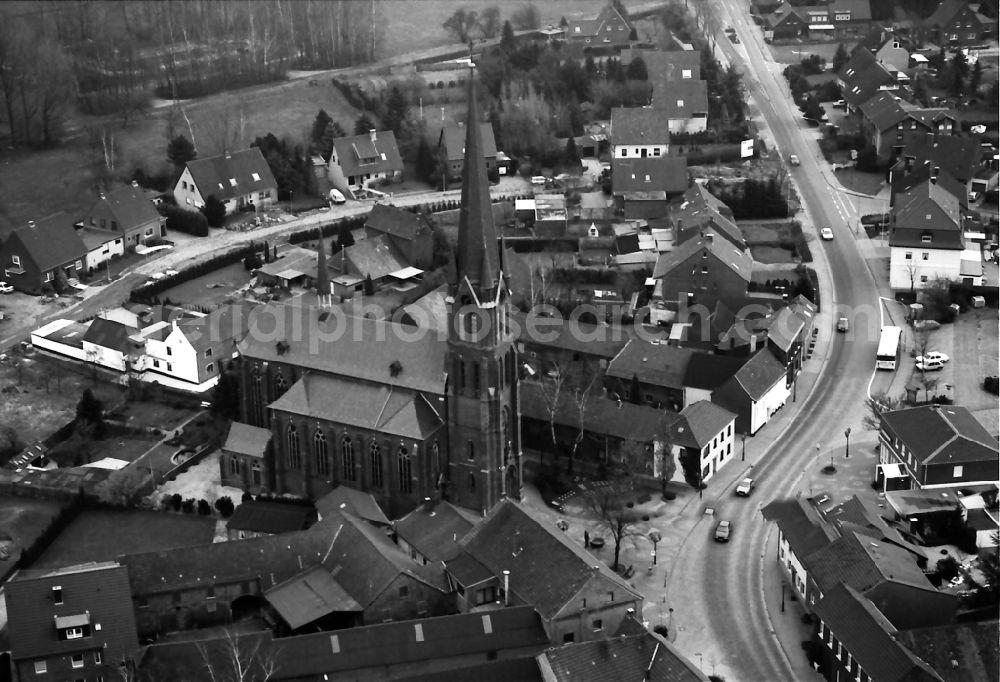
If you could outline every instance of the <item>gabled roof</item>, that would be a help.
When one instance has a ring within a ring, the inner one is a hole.
[[[667,51],[643,49],[622,49],[620,56],[621,65],[626,66],[635,59],[641,59],[646,65],[649,78],[664,81],[675,81],[685,79],[700,80],[701,53],[696,50],[679,50]],[[689,74],[685,75],[686,70]]]
[[[675,647],[662,637],[645,630],[642,634],[626,635],[586,642],[565,644],[548,650],[536,657],[544,673],[544,679],[554,682],[610,682],[652,680],[659,682],[707,682],[708,678],[701,672],[695,664],[687,660]]]
[[[982,159],[981,143],[979,136],[968,136],[946,135],[929,133],[911,139],[902,150],[898,164],[903,164],[909,161],[912,168],[921,167],[927,160],[934,167],[947,172],[964,184],[974,177]]]
[[[205,199],[213,195],[218,199],[223,201],[239,196],[276,188],[277,184],[271,171],[259,148],[253,147],[247,149],[217,156],[189,161],[187,167],[199,192]]]
[[[446,125],[442,129],[438,144],[443,144],[449,162],[463,159],[465,153],[466,133],[465,126],[460,122]],[[497,157],[497,149],[492,124],[487,122],[480,127],[481,145],[481,150],[484,158],[488,159]]]
[[[846,584],[862,593],[885,582],[894,582],[934,592],[933,587],[917,564],[915,558],[909,551],[885,542],[878,541],[855,532],[849,532],[825,547],[805,557],[800,557],[822,593],[826,593],[838,584]]]
[[[269,332],[269,338],[253,333],[247,334],[238,346],[242,355],[261,360],[288,364],[370,382],[438,394],[444,394],[444,361],[447,344],[434,334],[414,335],[411,327],[400,328],[394,323],[378,320],[348,316],[338,309],[326,310],[306,306],[293,302],[258,306],[251,315],[250,328]],[[390,366],[395,361],[401,365],[401,370],[394,377]],[[323,320],[319,320],[321,313],[327,313]]]
[[[873,54],[866,50],[857,50],[852,55],[849,60],[838,73],[838,78],[844,83],[843,96],[850,105],[857,107],[878,92],[881,86],[895,83],[895,79],[883,65],[878,62]]]
[[[685,157],[676,156],[664,156],[660,157],[612,159],[612,185],[614,194],[626,194],[634,192],[647,192],[656,191],[675,194],[685,191],[688,186],[688,170]]]
[[[877,92],[859,105],[859,109],[867,120],[879,131],[885,131],[896,126],[900,122],[906,119],[908,115],[907,103],[891,92],[882,90]]]
[[[935,627],[904,630],[895,634],[898,641],[928,664],[947,682],[992,682],[1000,678],[997,643],[1000,639],[1000,630],[997,619],[991,621],[958,623]]]
[[[443,424],[442,418],[421,393],[387,385],[361,383],[351,380],[319,372],[305,374],[283,394],[268,406],[271,410],[318,419],[332,419],[338,423],[401,437],[422,441],[434,434]]]
[[[138,643],[127,569],[115,562],[85,564],[52,570],[23,570],[5,585],[6,609],[10,651],[14,661],[42,658],[103,648],[109,661],[115,661],[131,653]],[[54,617],[85,616],[84,622],[91,625],[90,637],[74,640],[59,640],[54,623]],[[55,587],[61,588],[62,604],[55,604],[53,593]]]
[[[362,277],[371,276],[374,281],[380,279],[409,266],[408,261],[385,234],[381,234],[361,240],[330,258],[328,262],[330,270],[358,275]]]
[[[677,268],[687,266],[690,259],[698,254],[722,264],[748,283],[752,274],[753,260],[751,255],[720,235],[712,229],[706,229],[698,239],[689,239],[673,250],[659,255],[652,277],[659,278],[667,276]]]
[[[100,228],[90,227],[80,227],[75,230],[89,252],[102,248],[106,244],[113,241],[122,239],[122,233]]]
[[[280,584],[275,586],[264,592],[264,598],[273,607],[293,631],[331,613],[338,612],[362,612],[362,608],[340,585],[323,565],[316,565]]]
[[[789,499],[775,500],[761,510],[765,519],[775,522],[788,543],[793,553],[801,560],[826,546],[838,537],[836,532],[826,524],[808,499],[798,497]]]
[[[12,239],[18,240],[28,252],[28,256],[42,272],[80,260],[86,256],[88,249],[76,232],[71,216],[64,213],[58,213],[35,222],[34,226],[28,225],[13,230],[4,241],[4,246],[9,247]]]
[[[969,7],[969,0],[941,0],[932,14],[923,21],[923,24],[928,27],[945,27],[954,19],[958,13]]]
[[[410,241],[417,239],[423,233],[429,231],[429,226],[421,215],[389,204],[379,203],[372,208],[365,221],[365,228],[397,238]]]
[[[236,422],[232,422],[226,441],[222,448],[226,452],[248,455],[255,457],[263,457],[271,438],[271,430]]]
[[[868,600],[848,585],[838,585],[830,590],[814,607],[816,613],[863,669],[872,679],[887,682],[940,682],[941,678],[923,661],[896,640],[897,631],[883,614]]]
[[[555,616],[584,590],[597,579],[606,584],[602,592],[615,591],[614,602],[641,601],[643,597],[605,564],[569,538],[553,524],[541,523],[524,511],[518,503],[506,498],[496,504],[487,515],[461,542],[464,550],[499,576],[509,569],[510,590],[526,603],[535,607],[544,620]]]
[[[760,400],[773,386],[785,378],[785,368],[768,349],[764,349],[759,351],[738,370],[732,380],[736,382],[743,391],[754,401]]]
[[[708,114],[708,103],[707,82],[703,80],[665,80],[658,78],[653,78],[652,107],[670,120],[688,119],[698,114]]]
[[[670,137],[668,120],[661,110],[651,107],[612,108],[609,134],[612,145],[669,145]]]
[[[595,325],[577,321],[568,321],[558,317],[549,317],[532,313],[515,312],[511,314],[512,328],[519,332],[518,339],[526,344],[565,350],[611,360],[625,345],[630,340],[625,327],[602,324]]]
[[[930,179],[932,174],[932,166],[928,161],[907,174],[893,174],[892,190],[894,204],[896,200],[896,196],[904,194]],[[958,199],[960,208],[968,208],[968,193],[965,185],[944,169],[938,171],[936,178],[934,182],[953,196]]]
[[[747,360],[747,358],[709,353],[694,353],[690,358],[683,381],[685,387],[707,390],[714,390],[731,378]]]
[[[459,541],[471,530],[480,517],[473,513],[452,505],[446,501],[424,503],[393,524],[393,528],[398,536],[422,555],[429,561],[446,561],[455,557],[460,551]]]
[[[709,401],[703,400],[687,406],[680,413],[681,418],[674,423],[671,430],[671,442],[676,445],[701,449],[710,443],[736,419],[736,415],[728,410]]]
[[[102,209],[108,210],[116,219],[122,232],[153,222],[158,221],[162,218],[150,198],[149,191],[135,184],[118,187],[111,191],[102,195],[88,210],[84,215],[84,223],[88,222],[88,218]]]
[[[633,26],[627,15],[619,12],[611,3],[604,6],[598,16],[594,19],[577,20],[569,22],[567,29],[567,35],[571,37],[587,37],[602,36],[609,22],[616,22],[621,21],[631,30]],[[575,30],[577,28],[581,29],[579,31]]]
[[[644,383],[680,389],[684,387],[684,380],[689,362],[694,352],[688,349],[665,345],[654,345],[640,339],[632,339],[628,343],[609,364],[606,372],[607,376],[621,379],[627,382],[636,376]]]
[[[896,195],[893,216],[895,227],[928,230],[959,230],[961,223],[961,212],[958,199],[943,187],[928,179],[904,192]]]
[[[206,315],[197,317],[188,317],[180,319],[176,325],[197,353],[213,348],[218,348],[232,342],[237,342],[246,335],[249,328],[250,318],[257,303],[244,300],[235,303],[223,304]]]
[[[138,330],[113,320],[99,317],[92,321],[83,337],[83,341],[89,342],[101,347],[125,353],[130,349],[129,336],[133,334]]]
[[[998,463],[998,442],[965,407],[953,406],[922,406],[883,413],[880,418],[905,445],[911,451],[918,462],[926,465],[935,464],[955,464],[979,462]]]
[[[243,530],[255,532],[274,534],[303,530],[314,510],[311,506],[260,500],[247,500],[238,505],[226,525],[229,530]]]
[[[386,172],[402,171],[403,164],[393,131],[380,131],[372,133],[333,139],[333,147],[337,161],[345,177]]]
[[[783,351],[788,352],[793,344],[810,325],[817,308],[805,298],[779,310],[774,316],[768,328],[768,339]]]
[[[319,516],[324,519],[331,514],[346,512],[371,523],[382,526],[389,526],[390,522],[372,494],[343,485],[339,485],[322,497],[315,501],[315,505]]]

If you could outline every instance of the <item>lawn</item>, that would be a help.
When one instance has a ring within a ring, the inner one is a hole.
[[[92,449],[89,461],[98,461],[104,458],[112,458],[130,462],[134,461],[154,446],[159,438],[147,434],[125,433],[112,433],[102,440],[92,442]]]
[[[166,431],[176,428],[179,424],[193,416],[197,411],[177,408],[163,403],[148,401],[130,401],[117,410],[115,416],[126,421],[128,426],[134,428],[156,428]]]
[[[791,250],[777,246],[767,245],[750,245],[749,248],[755,261],[762,263],[774,264],[777,263],[794,263],[794,254]]]
[[[838,42],[816,44],[812,43],[774,44],[768,45],[773,57],[776,62],[787,64],[797,64],[807,57],[814,54],[825,58],[829,67],[836,52]],[[854,43],[848,42],[844,44],[849,54],[853,50]]]
[[[82,512],[59,536],[32,566],[32,568],[50,568],[87,562],[112,560],[123,554],[180,549],[213,541],[215,522],[212,517],[147,511],[91,510]]]
[[[31,545],[45,530],[61,508],[59,503],[54,501],[5,496],[0,498],[0,545],[6,550],[6,554],[0,553],[0,582],[6,579],[9,572],[13,570],[15,562],[21,550]]]
[[[851,168],[838,170],[836,173],[837,178],[842,185],[846,188],[869,196],[876,196],[881,189],[885,179],[884,174],[880,173],[873,173],[861,172]]]
[[[237,262],[225,267],[171,288],[161,294],[160,299],[169,298],[171,302],[202,305],[209,307],[227,302],[232,293],[250,281],[250,272],[246,270],[241,262]]]

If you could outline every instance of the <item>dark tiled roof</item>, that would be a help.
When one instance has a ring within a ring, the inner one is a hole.
[[[374,134],[374,141],[371,133],[348,137],[333,139],[333,146],[337,161],[345,176],[356,176],[360,174],[369,174],[402,171],[403,164],[393,131],[381,131]]]
[[[628,333],[624,327],[601,324],[595,325],[577,321],[569,321],[556,317],[549,317],[526,313],[515,312],[511,314],[512,328],[519,332],[518,339],[527,344],[561,349],[611,360],[628,342]]]
[[[278,613],[291,629],[297,629],[333,612],[361,612],[362,608],[339,584],[324,566],[317,565],[264,592],[264,598]]]
[[[924,26],[931,28],[935,27],[939,27],[943,28],[951,22],[959,12],[969,6],[969,0],[941,0],[932,14],[923,21]]]
[[[736,372],[734,379],[748,396],[755,401],[760,399],[779,381],[785,377],[785,368],[774,356],[769,350],[765,349],[759,351]]]
[[[611,117],[610,138],[613,145],[664,145],[669,144],[670,136],[668,125],[668,120],[661,110],[649,107],[612,108]]]
[[[463,549],[498,576],[505,570],[510,570],[510,590],[526,603],[535,607],[545,620],[557,614],[584,589],[615,593],[614,603],[641,602],[643,597],[598,559],[571,540],[553,524],[543,524],[531,517],[514,501],[504,499],[493,507],[487,515],[462,541]]]
[[[392,243],[386,235],[377,235],[360,241],[344,249],[336,255],[330,258],[329,265],[331,270],[356,274],[362,277],[371,276],[374,281],[410,266],[404,256]]]
[[[85,212],[84,223],[104,206],[115,216],[122,232],[130,230],[152,222],[158,222],[161,218],[146,189],[132,185],[125,185],[117,188],[105,194]]]
[[[800,560],[821,549],[837,538],[837,534],[825,524],[807,499],[793,498],[773,501],[762,509],[764,518],[776,523],[795,554]]]
[[[999,447],[996,440],[966,408],[959,406],[944,406],[936,407],[924,406],[883,413],[880,419],[903,441],[919,462],[926,464],[953,464],[979,462],[997,463]]]
[[[736,415],[728,410],[708,401],[702,400],[687,406],[680,413],[681,419],[673,424],[671,442],[678,445],[700,449],[707,445],[731,423],[735,420]]]
[[[1000,631],[997,620],[982,622],[959,623],[930,628],[912,629],[898,632],[896,637],[902,644],[928,664],[947,682],[994,682],[1000,678],[1000,663],[997,643],[1000,639]]]
[[[940,681],[940,677],[923,661],[895,640],[896,629],[869,601],[850,586],[838,585],[829,591],[814,607],[817,615],[870,677],[881,682],[921,682]]]
[[[654,108],[664,114],[668,119],[687,119],[699,114],[708,114],[708,103],[707,82],[703,80],[664,80],[657,78],[653,82],[652,103]]]
[[[24,226],[13,231],[4,241],[5,246],[14,238],[19,240],[39,269],[43,272],[84,258],[88,250],[74,228],[72,218],[64,213],[59,213],[35,222],[34,226]]]
[[[706,353],[694,353],[691,357],[683,380],[684,386],[698,389],[713,390],[720,386],[733,376],[746,361],[747,358]]]
[[[682,192],[688,187],[688,174],[686,158],[677,156],[665,156],[630,159],[612,159],[612,181],[614,194],[657,191],[675,194]]]
[[[606,375],[628,381],[637,376],[641,382],[655,385],[676,388],[683,388],[688,364],[694,351],[667,345],[654,345],[640,339],[632,339],[609,364]]]
[[[905,192],[896,195],[893,216],[895,226],[913,229],[960,230],[961,212],[958,199],[943,187],[928,179],[912,187]]]
[[[444,394],[444,361],[447,343],[433,334],[419,334],[415,340],[412,328],[378,320],[348,316],[338,309],[331,311],[308,307],[294,302],[258,306],[251,317],[250,332],[239,345],[241,354],[251,358],[287,364],[340,376],[436,394]],[[390,366],[396,360],[403,369],[393,377]],[[323,312],[330,313],[322,322],[318,318]],[[280,348],[273,338],[279,338],[284,345]]]
[[[227,523],[227,529],[232,530],[242,530],[273,534],[303,530],[314,511],[312,507],[299,504],[286,504],[278,502],[255,500],[248,500],[238,505]]]
[[[321,518],[325,518],[336,512],[346,512],[376,525],[387,526],[391,524],[373,495],[342,485],[338,486],[315,502],[315,506]]]
[[[90,227],[82,227],[75,230],[89,252],[102,247],[109,242],[122,239],[122,233],[100,228]]]
[[[884,131],[895,126],[908,117],[907,103],[889,91],[879,91],[867,100],[860,104],[859,109],[867,120],[879,131]]]
[[[457,669],[444,671],[438,671],[395,678],[393,682],[467,682],[472,679],[478,682],[544,682],[541,672],[535,659],[530,657],[494,661]]]
[[[815,306],[807,300],[795,304],[791,304],[779,310],[774,316],[768,328],[768,338],[780,349],[787,352],[804,331],[810,326],[816,310]]]
[[[138,643],[127,569],[113,562],[73,566],[51,571],[45,570],[21,571],[5,587],[7,622],[11,653],[14,660],[41,658],[104,647],[104,655],[113,662],[131,653]],[[81,639],[60,641],[53,625],[53,618],[89,614],[92,635]],[[53,587],[61,587],[62,604],[54,604]]]
[[[698,50],[681,50],[667,51],[640,49],[622,49],[620,59],[622,65],[627,65],[636,58],[642,59],[646,66],[650,79],[677,81],[685,77],[683,71],[688,70],[691,74],[688,78],[696,80],[700,79],[701,54]]]
[[[915,559],[910,552],[885,542],[878,542],[869,537],[849,532],[827,546],[805,557],[800,557],[810,574],[815,580],[821,592],[825,593],[838,584],[847,584],[861,593],[888,581],[933,591],[933,587],[916,563]]]
[[[627,14],[622,14],[612,5],[609,4],[604,6],[596,19],[587,19],[568,22],[567,35],[571,37],[600,37],[604,35],[605,29],[609,21],[622,21],[631,30],[632,25]],[[580,31],[578,32],[573,29],[580,26]]]
[[[466,131],[463,123],[444,125],[439,140],[439,144],[443,143],[449,161],[456,161],[464,158],[466,138]],[[492,125],[487,121],[480,125],[481,145],[483,157],[487,159],[496,158],[497,150]]]
[[[198,159],[188,162],[187,167],[201,196],[205,199],[212,195],[221,200],[227,200],[234,197],[276,188],[277,184],[270,169],[259,148],[252,147],[248,149],[203,159]]]
[[[881,86],[894,84],[895,80],[886,68],[878,62],[872,53],[866,50],[857,50],[839,72],[838,76],[844,84],[843,93],[844,99],[853,106],[859,106],[880,90]]]
[[[178,327],[199,356],[208,348],[233,350],[232,344],[243,338],[249,329],[250,317],[257,304],[249,301],[242,301],[235,303],[222,305],[204,316],[183,318],[178,321]],[[222,355],[223,359],[228,360],[230,356],[228,352],[224,353],[213,352],[213,356]]]
[[[287,413],[319,419],[331,419],[339,423],[421,441],[431,436],[444,422],[422,394],[385,385],[362,383],[322,373],[307,373],[268,407],[276,412]]]
[[[552,672],[545,678],[557,682],[618,682],[626,680],[655,680],[659,682],[703,682],[708,679],[672,645],[662,638],[652,633],[646,633],[565,645],[549,649],[539,656],[542,666]]]
[[[83,340],[105,348],[123,352],[127,352],[130,348],[129,335],[134,334],[137,330],[116,321],[98,317],[93,320],[84,335]]]
[[[384,203],[379,203],[374,206],[365,221],[365,228],[405,240],[415,240],[422,232],[429,231],[429,227],[422,216],[416,213]]]
[[[721,236],[712,229],[706,229],[703,236],[696,239],[690,239],[679,245],[672,251],[661,254],[654,268],[653,277],[658,278],[666,276],[676,268],[683,266],[696,254],[703,252],[732,271],[747,282],[751,279],[753,263],[752,256]]]
[[[981,142],[979,136],[966,136],[928,134],[910,140],[900,154],[900,163],[907,159],[912,159],[912,168],[918,168],[927,160],[934,166],[950,174],[962,183],[967,182],[973,178],[980,164],[982,156]]]
[[[263,457],[271,438],[271,430],[237,422],[233,422],[224,445],[222,449],[227,452],[248,455],[256,457]]]
[[[906,175],[898,174],[893,175],[892,191],[894,204],[896,201],[896,195],[901,195],[906,193],[930,179],[932,171],[931,163],[927,162],[916,168]],[[945,170],[939,170],[935,181],[937,185],[941,187],[958,199],[960,205],[963,209],[968,207],[968,194],[966,186]]]
[[[425,503],[394,523],[393,526],[398,536],[415,549],[429,561],[446,561],[455,557],[460,551],[459,541],[467,534],[479,519],[477,515],[454,506],[444,500],[436,503]]]

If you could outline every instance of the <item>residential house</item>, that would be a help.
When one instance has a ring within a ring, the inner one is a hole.
[[[316,278],[318,265],[318,249],[313,249],[296,246],[290,246],[281,251],[276,258],[269,262],[264,263],[254,271],[257,277],[259,286],[272,287],[279,287],[288,291],[295,287],[309,288]]]
[[[635,59],[640,59],[645,63],[650,80],[674,81],[689,80],[701,80],[701,54],[697,51],[673,50],[669,51],[642,49],[622,49],[619,60],[621,65],[626,67]]]
[[[120,322],[102,317],[97,317],[90,322],[86,332],[82,337],[82,348],[85,360],[103,367],[122,372],[130,371],[135,360],[137,351],[134,344],[130,339],[138,330]]]
[[[892,217],[893,223],[889,239],[890,253],[890,287],[896,290],[910,290],[923,289],[938,278],[969,283],[975,285],[981,283],[983,271],[978,245],[967,244],[964,229],[964,216],[958,199],[931,178],[895,196]]]
[[[902,39],[891,31],[881,27],[876,27],[863,38],[854,49],[866,49],[874,55],[877,61],[892,69],[904,71],[910,67],[910,53]]]
[[[955,116],[947,108],[921,108],[901,99],[889,91],[879,91],[859,106],[862,132],[866,135],[875,148],[880,160],[895,159],[915,137],[923,138],[929,133],[949,135],[960,130]]]
[[[633,158],[616,159],[612,160],[612,194],[614,198],[616,209],[628,219],[653,219],[665,216],[671,199],[682,194],[688,189],[689,181],[686,158],[678,156]]]
[[[369,277],[377,288],[394,278],[397,273],[408,275],[414,270],[401,251],[396,247],[392,238],[385,234],[361,240],[351,246],[344,248],[326,261],[331,275],[355,275],[363,280]],[[418,269],[413,275],[421,273]]]
[[[86,272],[93,273],[103,265],[110,262],[114,258],[122,256],[125,252],[124,239],[120,233],[91,227],[78,227],[76,230],[77,234],[82,240],[87,251],[84,261],[84,268]]]
[[[781,4],[765,17],[764,34],[766,42],[797,39],[805,37],[808,32],[808,23],[804,17],[795,11],[794,7],[787,5]]]
[[[402,176],[403,164],[393,131],[377,131],[373,129],[366,134],[334,139],[328,170],[331,184],[340,191],[351,194],[358,190],[382,184],[395,182]]]
[[[298,503],[287,503],[263,500],[247,500],[239,503],[226,523],[228,540],[240,540],[268,535],[274,535],[304,530],[315,517],[315,511],[312,506]]]
[[[460,551],[459,541],[474,527],[481,517],[473,512],[457,507],[444,500],[429,500],[392,524],[396,543],[414,559],[424,564],[446,561],[455,557]]]
[[[588,377],[602,377],[608,365],[629,340],[626,328],[617,325],[593,324],[577,320],[569,321],[557,316],[550,317],[539,313],[514,313],[511,318],[512,326],[517,332],[517,347],[521,364],[520,369],[524,377],[556,376],[567,372],[575,376]]]
[[[88,208],[77,224],[80,228],[109,230],[124,239],[124,250],[131,252],[138,245],[142,245],[149,241],[163,238],[166,234],[166,218],[159,213],[149,190],[139,187],[138,183],[133,182],[129,185],[118,187],[111,191],[101,193],[98,200]]]
[[[942,678],[921,658],[897,640],[898,630],[860,591],[845,584],[834,588],[815,606],[814,641],[811,658],[817,669],[828,682],[851,679],[866,682],[897,681],[918,682],[941,682]]]
[[[733,376],[713,392],[712,401],[737,414],[736,427],[738,432],[753,435],[768,421],[773,414],[785,404],[791,392],[788,387],[786,368],[773,354],[769,349],[763,349],[750,358]]]
[[[493,679],[526,680],[540,679],[534,659],[549,643],[539,615],[531,607],[523,606],[485,612],[449,615],[282,637],[277,638],[269,630],[240,636],[240,644],[258,653],[258,660],[278,662],[268,680],[285,681],[344,679],[371,682],[388,679],[432,679],[436,680]],[[145,648],[138,662],[139,679],[145,682],[167,679],[178,679],[209,682],[208,665],[217,670],[226,669],[232,649],[229,638],[216,636],[198,641],[185,641],[155,644]],[[502,678],[476,675],[477,670],[490,670],[499,666],[509,674]]]
[[[610,362],[606,371],[605,384],[609,396],[626,401],[639,402],[675,412],[681,411],[685,406],[684,379],[693,351],[663,344],[654,344],[638,338],[630,340]],[[635,390],[641,391],[642,396],[633,396]]]
[[[543,682],[603,682],[607,680],[651,680],[675,682],[708,682],[709,678],[701,671],[697,665],[686,658],[665,638],[647,630],[642,624],[631,619],[636,626],[626,634],[621,632],[613,638],[606,640],[573,643],[551,648],[536,657]]]
[[[685,407],[680,413],[679,418],[670,425],[670,441],[673,450],[679,461],[696,458],[701,483],[705,485],[726,464],[736,456],[734,445],[734,427],[736,415],[728,410],[706,400],[701,400]]]
[[[876,480],[883,490],[943,488],[958,488],[981,484],[996,484],[1000,476],[1000,449],[997,442],[967,408],[953,405],[936,405],[903,409],[881,414],[879,430],[879,462],[876,468]]]
[[[569,23],[566,30],[566,38],[572,44],[576,44],[588,48],[604,47],[609,48],[620,48],[629,46],[634,31],[634,27],[626,13],[621,12],[612,4],[608,4],[601,11],[595,19],[574,20]]]
[[[925,163],[919,167],[905,174],[897,173],[893,178],[890,188],[890,208],[895,206],[897,197],[905,196],[908,192],[930,180],[941,187],[958,200],[960,209],[964,213],[968,208],[968,195],[965,185],[951,175],[947,170],[933,169],[931,163]]]
[[[896,633],[896,639],[925,662],[946,682],[965,682],[969,680],[991,680],[1000,678],[996,654],[996,644],[1000,639],[1000,630],[997,619],[983,621],[958,623],[933,627],[902,630]]]
[[[923,26],[929,31],[931,39],[938,44],[953,46],[968,46],[982,44],[996,28],[998,19],[989,17],[980,12],[980,4],[963,0],[941,0],[934,12],[923,21]]]
[[[68,280],[77,278],[84,270],[88,249],[74,229],[72,219],[61,213],[36,222],[31,220],[26,226],[13,230],[0,245],[0,265],[3,269],[3,279],[17,290],[36,295],[59,288]]]
[[[368,239],[384,235],[408,263],[417,268],[428,270],[433,268],[434,243],[432,227],[424,215],[383,203],[378,203],[372,209],[365,220],[365,234]]]
[[[698,352],[691,354],[683,381],[684,387],[684,405],[690,405],[699,401],[710,400],[713,392],[731,378],[742,366],[748,358],[705,352]]]
[[[441,130],[437,144],[437,148],[442,170],[447,172],[447,181],[457,180],[462,177],[464,166],[466,130],[462,122],[446,124]],[[497,149],[492,125],[488,122],[484,122],[480,127],[481,147],[488,174],[492,175],[497,172]]]
[[[669,132],[673,134],[694,133],[704,132],[707,127],[708,103],[707,82],[703,80],[665,80],[655,76],[652,80],[652,107],[667,119]]]
[[[774,314],[768,327],[768,346],[776,358],[785,365],[787,374],[787,386],[793,385],[804,361],[809,342],[812,338],[813,326],[817,310],[817,306],[801,295]]]
[[[60,682],[79,679],[94,680],[117,678],[122,662],[128,660],[139,643],[132,607],[127,569],[116,562],[91,563],[56,569],[21,570],[4,585],[10,656],[15,679]]]
[[[612,147],[612,157],[616,159],[658,157],[667,155],[670,143],[670,129],[668,120],[659,109],[651,107],[612,108],[609,134]]]
[[[752,272],[753,260],[749,252],[742,250],[710,228],[705,230],[697,239],[689,239],[671,251],[661,254],[653,271],[653,278],[662,281],[661,296],[663,300],[676,303],[680,307],[699,305],[711,311],[719,300],[731,309],[739,309],[745,301]]]
[[[449,581],[458,588],[460,611],[479,611],[478,607],[498,602],[505,605],[531,605],[539,613],[550,642],[557,644],[605,639],[613,635],[629,613],[641,613],[643,597],[618,575],[553,524],[540,522],[523,510],[518,502],[505,498],[498,502],[461,542],[462,553],[446,563]]]
[[[855,39],[869,30],[871,26],[871,12],[869,0],[835,0],[829,4],[822,4],[794,7],[793,11],[805,22],[807,35],[813,40],[840,40]]]
[[[244,210],[256,210],[277,201],[277,183],[268,164],[258,147],[189,161],[173,189],[174,198],[178,206],[191,210],[202,209],[209,197],[213,196],[224,203],[227,215]]]
[[[881,90],[898,90],[897,79],[885,65],[877,61],[874,55],[867,50],[856,50],[837,74],[837,81],[847,105],[847,112],[857,111],[861,105]]]
[[[983,163],[983,151],[979,136],[937,135],[929,133],[921,137],[917,136],[910,140],[900,153],[899,158],[890,170],[889,176],[890,182],[895,182],[898,177],[914,172],[926,164],[930,165],[932,178],[941,171],[945,171],[969,189]]]
[[[815,581],[809,572],[808,558],[839,537],[835,527],[824,522],[818,505],[813,500],[798,496],[794,498],[773,501],[761,510],[765,519],[776,523],[779,532],[777,560],[782,573],[802,605],[810,605],[816,601],[808,599],[815,596]]]

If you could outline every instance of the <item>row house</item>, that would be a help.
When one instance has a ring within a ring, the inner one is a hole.
[[[120,186],[100,194],[98,198],[84,213],[77,225],[81,230],[106,231],[117,234],[123,241],[124,250],[130,252],[137,246],[166,237],[166,218],[157,211],[158,194],[141,187],[134,180],[130,185]],[[94,264],[88,264],[92,269]]]
[[[446,183],[461,178],[464,170],[466,130],[462,122],[445,125],[441,130],[437,143],[437,149],[443,175]],[[487,122],[480,126],[481,144],[483,159],[489,175],[498,172],[497,160],[498,154],[492,124]]]
[[[605,6],[595,19],[584,19],[571,21],[566,28],[565,36],[570,44],[580,46],[584,48],[618,48],[627,47],[633,38],[635,29],[626,12],[621,11],[616,4],[612,3]]]

